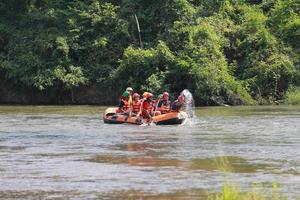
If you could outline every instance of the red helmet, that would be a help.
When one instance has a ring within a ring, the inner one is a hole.
[[[152,93],[148,93],[147,95],[147,99],[153,98],[153,94]]]
[[[133,96],[133,98],[136,98],[141,96],[137,93],[134,93]]]
[[[169,93],[168,92],[164,92],[163,95],[164,96],[169,96]]]

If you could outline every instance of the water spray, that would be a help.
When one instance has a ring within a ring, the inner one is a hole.
[[[194,101],[193,96],[189,90],[185,89],[180,93],[180,95],[184,96],[185,101],[184,104],[183,109],[187,114],[189,119],[190,118],[196,117],[195,112],[195,105]]]

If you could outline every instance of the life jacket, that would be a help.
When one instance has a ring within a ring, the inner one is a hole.
[[[145,100],[142,105],[142,115],[145,119],[146,118],[148,117],[147,110],[151,115],[151,111],[153,110],[152,104],[146,100]]]
[[[138,113],[140,110],[141,104],[140,100],[136,101],[133,101],[132,106],[132,112],[134,113]]]
[[[118,108],[117,112],[127,112],[129,110],[130,106],[129,102],[123,99],[121,99],[121,102],[123,102],[123,107],[120,108],[119,106],[119,110]]]
[[[171,110],[170,106],[170,102],[165,100],[163,100],[159,102],[159,106],[158,109],[162,114],[170,112],[170,108]]]
[[[170,112],[170,105],[162,105],[162,106],[157,109],[162,113],[162,114]]]

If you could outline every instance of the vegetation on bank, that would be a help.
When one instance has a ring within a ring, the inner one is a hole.
[[[241,191],[241,190],[236,184],[232,183],[225,183],[222,189],[222,190],[221,194],[213,194],[215,195],[210,194],[208,199],[213,200],[288,200],[287,196],[280,192],[280,185],[275,183],[272,185],[272,189],[271,191],[267,190],[262,187],[255,186],[249,191]]]
[[[186,87],[194,94],[196,102],[200,105],[273,103],[280,101],[286,96],[289,103],[299,102],[299,90],[291,92],[288,88],[300,87],[300,4],[298,0],[176,0],[156,1],[134,0],[89,0],[85,1],[75,0],[71,1],[63,0],[2,0],[0,6],[0,78],[17,86],[23,86],[53,93],[63,90],[69,91],[72,99],[76,88],[99,85],[103,88],[112,89],[114,93],[119,93],[129,85],[139,92],[147,90],[157,93],[167,89],[173,96]],[[141,31],[141,45],[134,15],[138,18]]]
[[[285,103],[287,104],[296,105],[300,105],[300,88],[290,88],[286,93],[285,99]]]
[[[287,195],[281,192],[281,188],[280,184],[276,182],[270,183],[258,183],[252,184],[252,186],[242,190],[238,184],[230,180],[230,173],[234,173],[234,167],[231,162],[228,156],[218,156],[214,161],[215,165],[217,166],[219,170],[224,172],[226,174],[226,178],[221,189],[221,193],[212,193],[208,195],[208,200],[288,200]]]

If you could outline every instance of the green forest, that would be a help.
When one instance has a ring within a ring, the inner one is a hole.
[[[139,92],[148,91],[158,94],[164,91],[169,91],[173,98],[181,91],[186,88],[190,90],[194,96],[197,105],[220,105],[224,104],[235,105],[293,103],[300,103],[300,0],[124,0],[1,0],[0,5],[0,81],[2,95],[27,92],[36,99],[43,95],[51,103],[69,102],[79,103],[79,92],[82,96],[85,90],[90,92],[85,102],[105,104],[116,102],[119,94],[129,85]],[[99,94],[100,90],[100,96],[89,101],[93,94]]]

